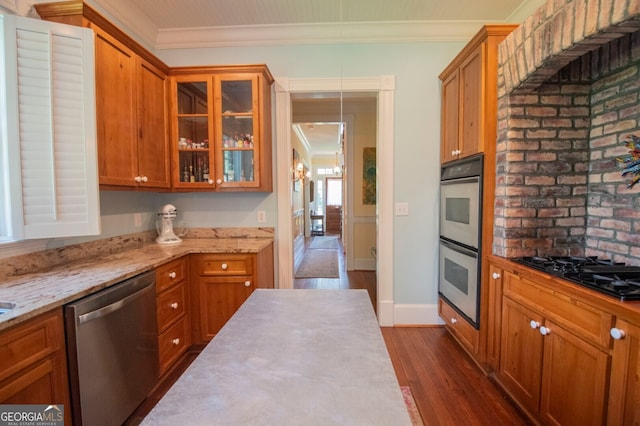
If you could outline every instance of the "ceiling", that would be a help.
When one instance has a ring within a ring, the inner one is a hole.
[[[427,40],[468,41],[484,23],[520,23],[547,0],[286,0],[84,0],[90,5],[126,29],[152,50],[197,47],[250,46],[273,44],[291,44],[345,42],[414,41]],[[0,6],[15,4],[14,10],[24,9],[25,5],[64,0],[0,0]]]
[[[394,41],[468,41],[484,23],[521,22],[547,0],[279,0],[84,0],[122,27],[153,51],[178,48],[235,46],[254,46],[272,44],[337,43]],[[298,126],[300,134],[316,154],[335,152],[339,127],[336,123],[325,123],[312,126]],[[0,0],[0,7],[15,4],[14,11],[25,9],[25,4],[50,2],[55,0]]]

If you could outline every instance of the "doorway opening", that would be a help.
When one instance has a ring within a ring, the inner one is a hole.
[[[345,79],[276,79],[276,112],[277,118],[276,139],[280,142],[276,145],[278,164],[289,164],[292,150],[292,136],[293,112],[292,99],[301,94],[306,94],[320,98],[330,93],[341,93],[345,95],[357,93],[371,93],[376,100],[376,114],[375,131],[377,143],[377,175],[393,176],[393,128],[395,80],[393,76]],[[376,290],[376,310],[380,325],[393,325],[393,179],[378,179],[377,202],[374,208],[377,230],[374,234],[377,253],[374,264],[378,284]],[[276,240],[277,250],[278,288],[293,288],[293,261],[292,190],[291,169],[287,167],[277,167],[278,221]],[[343,209],[349,213],[349,194],[351,190],[347,188]],[[349,159],[345,159],[346,185],[349,186]],[[347,213],[344,228],[348,233],[351,228],[350,217]],[[344,241],[349,244],[350,237],[343,231],[345,235]],[[344,115],[349,131],[348,116]]]

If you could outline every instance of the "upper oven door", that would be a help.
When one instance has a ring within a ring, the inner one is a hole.
[[[441,182],[440,205],[440,236],[449,240],[457,242],[473,248],[478,249],[480,241],[479,227],[480,205],[480,177],[472,177],[456,179]]]

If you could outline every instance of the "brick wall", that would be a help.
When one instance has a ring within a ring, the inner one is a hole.
[[[640,134],[640,31],[640,2],[623,0],[581,1],[550,0],[500,45],[498,138],[494,240],[494,254],[506,257],[538,255],[600,255],[633,264],[640,264],[640,187],[629,190],[614,157],[627,153],[622,141],[630,133]]]

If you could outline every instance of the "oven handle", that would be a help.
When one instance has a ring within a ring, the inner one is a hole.
[[[440,184],[442,185],[440,186],[457,184],[472,183],[479,183],[480,179],[479,175],[474,177],[460,178],[456,179],[446,180],[441,180]]]
[[[478,254],[474,251],[461,246],[442,239],[440,239],[440,243],[450,249],[459,253],[470,257],[477,258]]]

